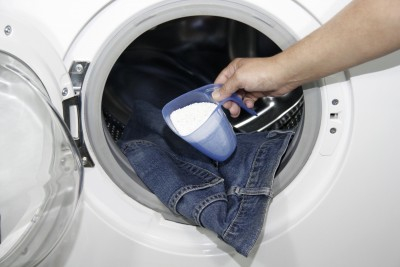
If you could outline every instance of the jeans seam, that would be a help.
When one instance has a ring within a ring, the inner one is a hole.
[[[125,143],[121,146],[121,150],[124,154],[128,151],[133,150],[136,148],[137,148],[138,144],[149,146],[158,146],[154,143],[149,141],[143,140],[133,140],[126,143]]]
[[[225,181],[221,178],[222,179],[214,179],[213,181],[206,183],[198,185],[188,185],[180,188],[172,194],[168,202],[168,206],[174,213],[179,214],[176,209],[178,203],[181,198],[186,194],[194,191],[211,187],[218,184],[222,182],[224,182]]]
[[[222,179],[222,178],[211,172],[207,170],[189,162],[184,161],[176,157],[174,157],[174,160],[178,161],[177,166],[183,168],[187,170],[194,175],[203,179],[206,179],[210,177],[214,179],[210,180],[212,181],[216,179]]]
[[[248,205],[247,203],[252,201],[252,197],[248,196],[244,196],[242,200],[239,207],[238,211],[235,217],[232,221],[228,228],[225,230],[222,236],[224,240],[229,235],[235,235],[235,232],[231,232],[232,227],[236,224],[237,219],[241,213],[243,209],[243,206]],[[259,233],[255,234],[253,239],[249,240],[250,241],[249,243],[254,245],[257,240],[262,229],[262,225],[259,229],[253,229],[253,230],[258,232]],[[270,204],[272,200],[273,199],[269,197],[268,196],[265,204],[267,209]],[[264,217],[266,213],[266,209],[262,209],[264,210],[261,210],[262,216]],[[247,252],[253,247],[251,246],[250,245],[245,253],[245,254],[249,253]]]
[[[262,161],[263,163],[266,156],[264,152],[268,147],[270,140],[267,140],[260,145],[255,154],[254,161],[253,159],[251,170],[249,174],[248,180],[246,184],[245,188],[253,187],[255,187],[251,185],[253,184],[257,181],[258,175],[254,175],[259,172],[259,168],[260,166],[259,162]],[[277,130],[275,130],[268,133],[268,137],[275,136],[276,134],[280,134],[284,133],[286,135],[285,138],[284,142],[277,153],[279,155],[283,154],[282,151],[285,151],[287,147],[287,143],[292,139],[288,137],[287,133]],[[275,173],[278,167],[278,164],[274,164],[274,168],[275,169],[271,170],[271,175]],[[264,155],[265,156],[260,156],[260,155]]]
[[[222,179],[222,178],[213,173],[206,169],[199,167],[199,166],[183,160],[178,157],[173,153],[171,153],[167,150],[150,141],[144,140],[134,140],[124,144],[121,148],[121,149],[124,154],[131,149],[131,150],[135,149],[134,146],[137,147],[138,144],[143,145],[156,147],[160,149],[166,153],[170,156],[176,161],[178,166],[182,168],[184,168],[192,173],[192,174],[197,176],[203,179],[207,179],[205,178],[210,177],[214,178],[211,180],[218,179]],[[195,169],[195,171],[192,170]]]
[[[258,162],[265,157],[265,153],[262,152],[267,148],[268,141],[266,141],[262,143],[262,144],[257,150],[253,161],[252,164],[247,182],[245,188],[250,187],[252,187],[256,179],[254,178],[258,178],[258,175],[255,175],[255,173],[258,173],[259,169],[259,164]],[[264,155],[264,157],[262,156],[259,155]]]
[[[263,158],[262,156],[258,156],[266,153],[260,153],[264,150],[265,150],[269,140],[267,140],[260,145],[256,152],[253,160],[251,169],[246,185],[243,189],[251,188],[255,188],[256,187],[251,187],[251,184],[254,184],[255,180],[259,180],[254,178],[258,178],[258,175],[254,175],[255,171],[253,170],[257,167],[256,162]],[[235,216],[224,232],[223,237],[225,238],[228,234],[232,234],[231,230],[237,222],[238,218],[242,212],[243,208],[243,205],[247,202],[251,201],[252,198],[253,200],[254,195],[245,195],[240,197],[243,199],[240,202],[240,204],[237,212]],[[282,145],[280,149],[278,154],[281,154],[282,150],[286,150],[286,145]],[[287,135],[285,138],[285,143],[289,142],[290,138],[289,139]],[[275,173],[278,166],[274,166],[273,174],[274,173]],[[272,197],[273,196],[266,196],[268,197],[268,201],[271,201]],[[272,183],[273,181],[275,179],[272,179]],[[268,136],[269,136],[271,132],[270,132]],[[277,132],[279,131],[274,131]],[[253,239],[252,242],[254,241]]]
[[[246,200],[245,197],[242,197],[242,201],[241,199],[240,204],[237,212],[235,216],[232,220],[228,227],[227,228],[224,232],[223,234],[223,238],[225,238],[227,235],[232,233],[231,230],[237,220],[238,217],[241,213],[242,208],[243,210],[243,205]]]
[[[264,195],[269,197],[273,197],[273,193],[271,188],[269,187],[262,187],[248,188],[244,188],[237,186],[231,186],[227,191],[227,195],[234,195],[239,196],[246,195],[251,196]]]
[[[219,193],[211,196],[209,196],[204,199],[194,208],[193,217],[195,223],[203,227],[205,227],[201,224],[200,217],[204,209],[213,203],[218,201],[222,201],[227,202],[227,197],[225,193]]]

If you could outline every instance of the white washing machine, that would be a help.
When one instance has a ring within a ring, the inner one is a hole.
[[[234,56],[266,56],[283,50],[323,24],[349,1],[279,0],[270,1],[252,0],[165,0],[131,1],[127,0],[55,1],[1,0],[0,5],[0,203],[1,227],[0,266],[97,266],[308,266],[400,266],[400,208],[398,153],[400,146],[400,127],[397,122],[400,93],[400,56],[398,52],[306,85],[299,89],[302,95],[291,102],[284,117],[300,110],[299,130],[275,180],[274,188],[276,195],[269,209],[263,232],[249,257],[243,257],[209,231],[188,224],[168,211],[145,187],[119,151],[114,141],[123,129],[131,98],[146,97],[163,103],[174,88],[168,88],[161,92],[149,89],[172,81],[192,86],[208,81]],[[239,129],[264,130],[277,122],[269,119],[254,121],[244,118],[233,122]],[[260,113],[279,103],[279,99],[266,98],[260,105]],[[142,73],[149,65],[154,72]]]

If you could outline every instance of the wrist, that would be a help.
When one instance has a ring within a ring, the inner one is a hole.
[[[297,77],[297,72],[293,68],[293,63],[288,62],[286,58],[285,54],[280,53],[270,58],[272,62],[271,66],[273,66],[271,70],[269,75],[271,78],[272,86],[275,90],[279,90],[282,88],[287,88],[287,90],[293,89],[299,86],[300,82]]]

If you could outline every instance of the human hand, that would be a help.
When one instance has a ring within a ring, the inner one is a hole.
[[[280,96],[285,94],[296,88],[296,86],[286,84],[283,77],[286,77],[285,72],[277,62],[274,57],[267,58],[238,58],[234,60],[224,69],[223,69],[214,82],[223,85],[220,89],[214,91],[212,95],[216,101],[220,101],[236,92],[243,100],[247,107],[253,108],[255,101],[259,98],[266,96]],[[231,101],[227,101],[223,106],[229,110],[232,117],[238,117],[240,113],[240,107],[235,103]]]

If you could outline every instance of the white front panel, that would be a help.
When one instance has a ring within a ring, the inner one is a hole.
[[[268,214],[264,235],[259,241],[259,246],[249,258],[241,257],[206,230],[167,221],[158,213],[145,207],[127,196],[112,181],[94,155],[92,147],[100,145],[88,139],[89,123],[84,121],[85,135],[90,152],[95,162],[95,168],[86,171],[82,220],[78,220],[56,252],[50,256],[43,266],[161,266],[336,266],[398,266],[400,261],[396,248],[400,247],[400,231],[396,230],[400,222],[400,213],[396,206],[400,199],[397,193],[399,172],[395,161],[400,145],[398,139],[400,127],[395,124],[398,111],[396,101],[399,97],[400,56],[397,53],[320,81],[319,86],[305,91],[306,95],[320,94],[322,107],[318,138],[307,162],[294,181],[274,199]],[[39,14],[16,4],[10,10],[27,14],[35,22],[40,21],[54,40],[59,56],[66,51],[64,63],[67,68],[75,60],[86,60],[92,62],[83,90],[83,96],[95,96],[85,99],[85,104],[101,100],[101,94],[93,94],[93,90],[102,90],[101,86],[106,77],[91,75],[98,74],[102,64],[111,68],[112,63],[132,40],[122,39],[123,34],[139,35],[157,24],[178,16],[207,14],[231,17],[245,22],[262,31],[267,31],[282,48],[288,47],[293,40],[300,39],[329,19],[349,1],[345,0],[315,1],[311,0],[293,1],[140,1],[121,1],[109,2],[86,1],[79,13],[79,19],[65,24],[65,14],[71,14],[73,5],[64,5],[66,12],[62,12],[52,4],[39,3],[33,8],[51,13],[51,20],[39,19]],[[291,41],[274,34],[275,25],[287,30],[294,37]],[[58,88],[49,93],[59,97],[62,88]],[[233,12],[231,6],[242,6],[242,12]],[[265,26],[265,21],[259,16],[260,12],[268,18],[269,26]],[[201,2],[203,6],[194,11],[190,7]],[[334,99],[340,99],[340,106],[331,106]],[[134,23],[134,34],[127,30]],[[154,15],[154,10],[159,10],[159,15]],[[330,132],[334,127],[337,135]],[[175,7],[167,12],[169,5]],[[102,121],[92,123],[102,125]],[[55,101],[58,106],[62,101]],[[83,112],[100,112],[94,110]],[[98,149],[109,149],[105,146]]]

